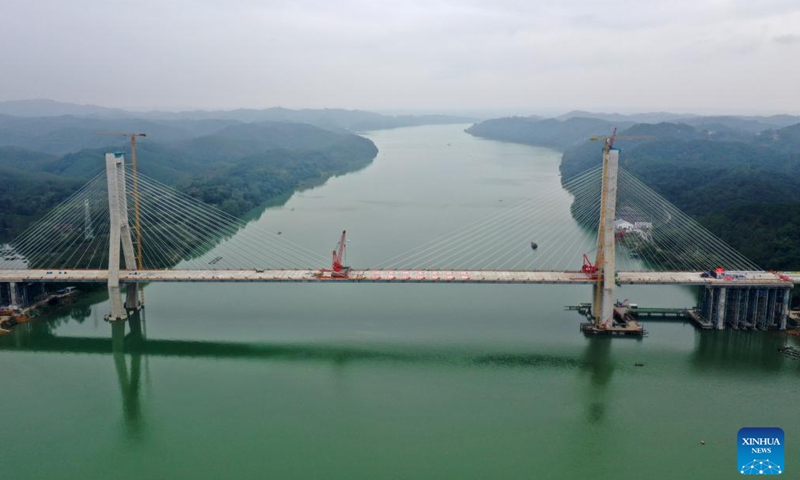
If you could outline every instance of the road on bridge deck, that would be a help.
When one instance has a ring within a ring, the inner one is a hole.
[[[290,270],[253,270],[162,270],[120,271],[120,282],[317,282],[388,283],[445,283],[546,284],[591,284],[596,281],[580,271],[522,271],[466,270],[358,270],[352,269],[347,277],[332,278],[330,272],[306,269]],[[654,285],[775,286],[800,283],[800,273],[749,272],[740,278],[727,279],[705,278],[698,272],[617,272],[618,284]],[[108,270],[0,270],[0,282],[85,282],[104,283],[108,281]]]

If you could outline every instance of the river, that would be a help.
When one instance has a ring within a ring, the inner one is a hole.
[[[48,321],[19,326],[12,335],[0,338],[1,479],[92,479],[407,478],[614,478],[735,478],[737,431],[745,426],[779,426],[786,432],[786,473],[800,476],[800,362],[778,355],[776,348],[791,341],[783,333],[701,332],[681,322],[649,322],[645,339],[588,339],[577,332],[581,318],[563,307],[591,300],[586,286],[353,284],[154,284],[146,286],[145,340],[126,354],[111,354],[111,327],[101,319],[108,310],[107,300],[84,298],[72,311]],[[355,267],[368,266],[548,189],[562,198],[564,228],[578,228],[568,214],[570,197],[559,188],[559,151],[480,139],[464,134],[462,124],[369,132],[381,152],[370,166],[293,195],[286,204],[266,209],[256,220],[317,252],[330,252],[343,228],[349,230],[348,262]],[[620,294],[648,307],[694,305],[696,293],[687,287],[624,287]]]

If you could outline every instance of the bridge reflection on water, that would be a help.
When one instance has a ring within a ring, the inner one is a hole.
[[[78,337],[62,337],[55,335],[53,323],[43,321],[18,325],[12,335],[0,337],[0,351],[10,351],[109,355],[114,362],[127,437],[135,441],[143,436],[145,420],[142,405],[142,385],[144,376],[150,388],[147,358],[154,357],[229,359],[262,362],[270,361],[327,363],[340,370],[357,363],[415,365],[421,367],[446,365],[465,368],[552,369],[574,370],[588,379],[586,386],[588,390],[585,418],[588,424],[603,424],[611,401],[607,392],[616,370],[633,368],[612,355],[612,339],[605,337],[586,338],[586,346],[580,349],[571,348],[563,355],[498,350],[494,352],[474,347],[454,348],[396,344],[379,347],[364,348],[350,345],[317,343],[313,344],[247,343],[147,339],[146,323],[143,311],[124,322],[111,322],[112,338]],[[685,356],[691,371],[702,374],[740,376],[760,372],[776,372],[784,368],[796,368],[800,375],[800,363],[776,353],[778,348],[786,344],[788,338],[781,333],[761,334],[727,330],[696,332],[694,351]],[[658,362],[658,357],[663,356],[664,363],[674,362],[675,352],[648,352],[648,363]],[[87,312],[74,312],[82,317]]]

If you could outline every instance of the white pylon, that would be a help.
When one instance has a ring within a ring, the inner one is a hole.
[[[128,219],[127,198],[125,188],[125,178],[124,157],[123,153],[105,153],[108,190],[110,225],[109,248],[109,261],[108,288],[111,311],[108,318],[110,321],[123,320],[127,317],[125,308],[134,309],[138,307],[137,288],[127,288],[126,306],[122,304],[119,281],[120,259],[120,246],[122,248],[126,269],[131,270],[136,270],[136,263]]]
[[[604,153],[603,179],[602,190],[600,220],[598,235],[598,254],[596,263],[597,269],[598,282],[596,286],[594,311],[595,317],[595,324],[599,326],[612,323],[614,309],[616,278],[615,249],[615,238],[614,225],[616,214],[617,186],[619,151],[610,147]]]

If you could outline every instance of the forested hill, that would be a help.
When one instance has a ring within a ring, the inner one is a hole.
[[[167,139],[159,138],[158,130],[152,131],[138,143],[139,168],[142,173],[179,189],[237,216],[241,216],[271,199],[288,194],[298,188],[325,180],[331,176],[362,168],[370,163],[378,152],[371,140],[349,133],[337,133],[309,125],[273,122],[228,124],[210,134],[184,138],[168,135]],[[0,147],[0,173],[3,179],[3,187],[0,191],[0,241],[12,238],[33,221],[61,201],[104,168],[103,152],[118,150],[121,145],[111,142],[106,146],[57,155],[10,146]]]
[[[368,111],[331,108],[319,109],[301,109],[297,110],[278,107],[259,109],[161,111],[135,112],[92,105],[79,105],[49,100],[0,101],[0,133],[3,129],[2,116],[29,118],[28,127],[34,132],[47,128],[49,124],[72,123],[65,128],[82,129],[94,121],[102,130],[111,131],[119,130],[121,125],[140,124],[157,124],[165,138],[168,134],[185,135],[187,130],[202,126],[204,122],[219,123],[248,123],[265,121],[308,124],[331,130],[356,132],[421,125],[464,123],[475,122],[476,118],[454,115],[388,115]],[[125,128],[121,131],[157,131],[151,125],[150,130]]]
[[[726,116],[724,124],[719,119],[693,120],[699,126],[677,123],[638,124],[619,132],[620,136],[646,137],[633,140],[618,139],[615,145],[621,149],[620,165],[758,264],[765,269],[800,270],[800,149],[800,123],[780,128],[763,124],[758,132],[752,132],[754,119],[748,119],[740,129],[734,128],[737,123]],[[565,148],[561,164],[562,182],[602,162],[602,144],[588,141],[588,136],[581,130],[582,140]],[[555,147],[554,142],[541,142],[539,137],[553,131],[549,125],[521,142]],[[594,131],[594,135],[614,129],[608,121],[604,130]],[[494,135],[489,138],[511,140],[508,135]],[[572,138],[562,134],[562,146]],[[519,131],[512,128],[509,135],[516,135]]]
[[[793,152],[757,143],[755,135],[752,142],[734,141],[720,139],[687,125],[664,123],[655,125],[637,125],[620,134],[623,138],[616,141],[615,146],[621,148],[620,165],[670,200],[688,214],[703,215],[742,205],[800,202],[800,190],[796,187],[800,178],[800,149]],[[562,158],[561,171],[564,181],[602,162],[601,144],[588,141],[566,150]],[[645,139],[625,140],[624,136],[650,137]],[[772,145],[779,145],[774,139]]]
[[[655,125],[636,125],[621,134],[653,137],[634,141],[621,140],[615,144],[621,148],[620,165],[700,222],[735,248],[766,269],[800,270],[800,147],[797,138],[800,124],[751,134],[699,129],[685,125],[664,123]],[[601,162],[600,145],[586,142],[565,151],[561,166],[563,180]]]
[[[563,150],[594,135],[600,135],[613,129],[615,124],[605,120],[592,118],[571,117],[565,120],[549,119],[541,119],[537,117],[509,117],[504,118],[488,120],[475,124],[465,130],[466,132],[478,137],[544,146]],[[634,122],[620,122],[619,127],[632,126]]]

